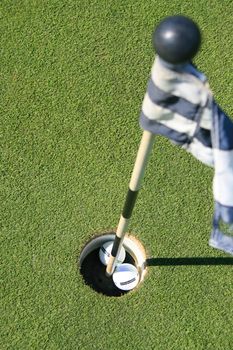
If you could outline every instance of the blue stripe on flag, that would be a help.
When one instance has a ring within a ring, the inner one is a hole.
[[[214,147],[219,149],[222,150],[233,150],[233,123],[230,119],[221,109],[216,103],[217,102],[213,101],[213,118],[214,132],[214,136],[215,142]]]
[[[212,148],[211,134],[210,130],[205,129],[203,128],[199,128],[198,132],[193,136],[205,146],[211,148]]]
[[[160,123],[150,119],[145,116],[143,112],[141,112],[140,118],[139,122],[142,129],[152,132],[154,134],[159,134],[164,136],[172,140],[176,143],[182,145],[185,143],[189,142],[189,139],[187,134],[185,133],[181,133],[169,128],[166,126]]]
[[[160,106],[170,110],[175,113],[177,113],[183,116],[188,119],[193,120],[197,120],[199,116],[198,109],[199,111],[200,106],[192,103],[183,98],[173,95],[170,94],[162,90],[156,85],[155,84],[151,78],[148,83],[148,86],[147,91],[152,102]]]
[[[214,226],[217,227],[219,226],[219,220],[221,219],[226,223],[230,224],[233,223],[233,208],[232,206],[228,206],[224,205],[221,204],[216,201],[215,202],[214,222]]]

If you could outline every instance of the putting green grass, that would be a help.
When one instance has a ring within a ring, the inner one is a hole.
[[[85,243],[95,234],[117,226],[142,132],[138,124],[138,118],[154,55],[151,46],[151,34],[156,24],[166,15],[183,14],[192,17],[202,29],[204,38],[202,48],[195,61],[199,68],[207,74],[216,99],[230,116],[233,112],[232,101],[233,68],[232,63],[232,1],[200,0],[195,2],[154,0],[101,1],[53,0],[2,0],[0,6],[1,65],[1,97],[0,102],[1,124],[0,136],[1,152],[0,186],[1,192],[1,325],[0,348],[16,350],[29,349],[106,350],[213,349],[232,350],[233,268],[225,265],[150,266],[146,279],[139,289],[120,298],[108,298],[94,292],[84,284],[77,267],[77,259]],[[213,209],[212,186],[213,171],[162,138],[158,136],[130,225],[130,231],[145,245],[149,258],[206,257],[229,257],[208,246]]]

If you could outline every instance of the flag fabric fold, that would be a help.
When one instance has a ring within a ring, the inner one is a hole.
[[[172,65],[165,62],[157,56],[152,67],[151,74],[143,102],[139,121],[142,129],[161,135],[166,137],[189,152],[196,158],[205,164],[214,168],[213,191],[215,203],[215,209],[213,221],[213,228],[209,244],[214,247],[229,253],[233,254],[233,236],[227,235],[231,226],[233,231],[233,124],[229,117],[224,113],[215,101],[212,93],[209,87],[206,76],[190,63],[179,65]],[[228,229],[223,232],[222,223],[227,225]]]

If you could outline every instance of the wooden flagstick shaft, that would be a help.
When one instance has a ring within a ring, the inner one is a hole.
[[[106,271],[106,275],[110,277],[114,271],[116,266],[116,262],[118,258],[129,223],[139,190],[140,190],[145,171],[148,161],[154,142],[155,135],[148,131],[144,131],[142,137],[131,178],[128,191],[125,202],[123,210],[120,218],[115,237],[110,259],[107,266]]]

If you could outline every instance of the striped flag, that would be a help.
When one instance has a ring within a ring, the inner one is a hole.
[[[189,152],[196,158],[205,164],[214,168],[213,191],[215,203],[215,209],[213,221],[213,228],[209,243],[211,246],[224,251],[233,255],[233,139],[233,123],[220,108],[215,101],[209,86],[205,75],[199,71],[190,63],[179,65],[172,65],[164,61],[157,56],[152,67],[151,75],[143,102],[140,118],[140,125],[143,129],[166,137]]]

